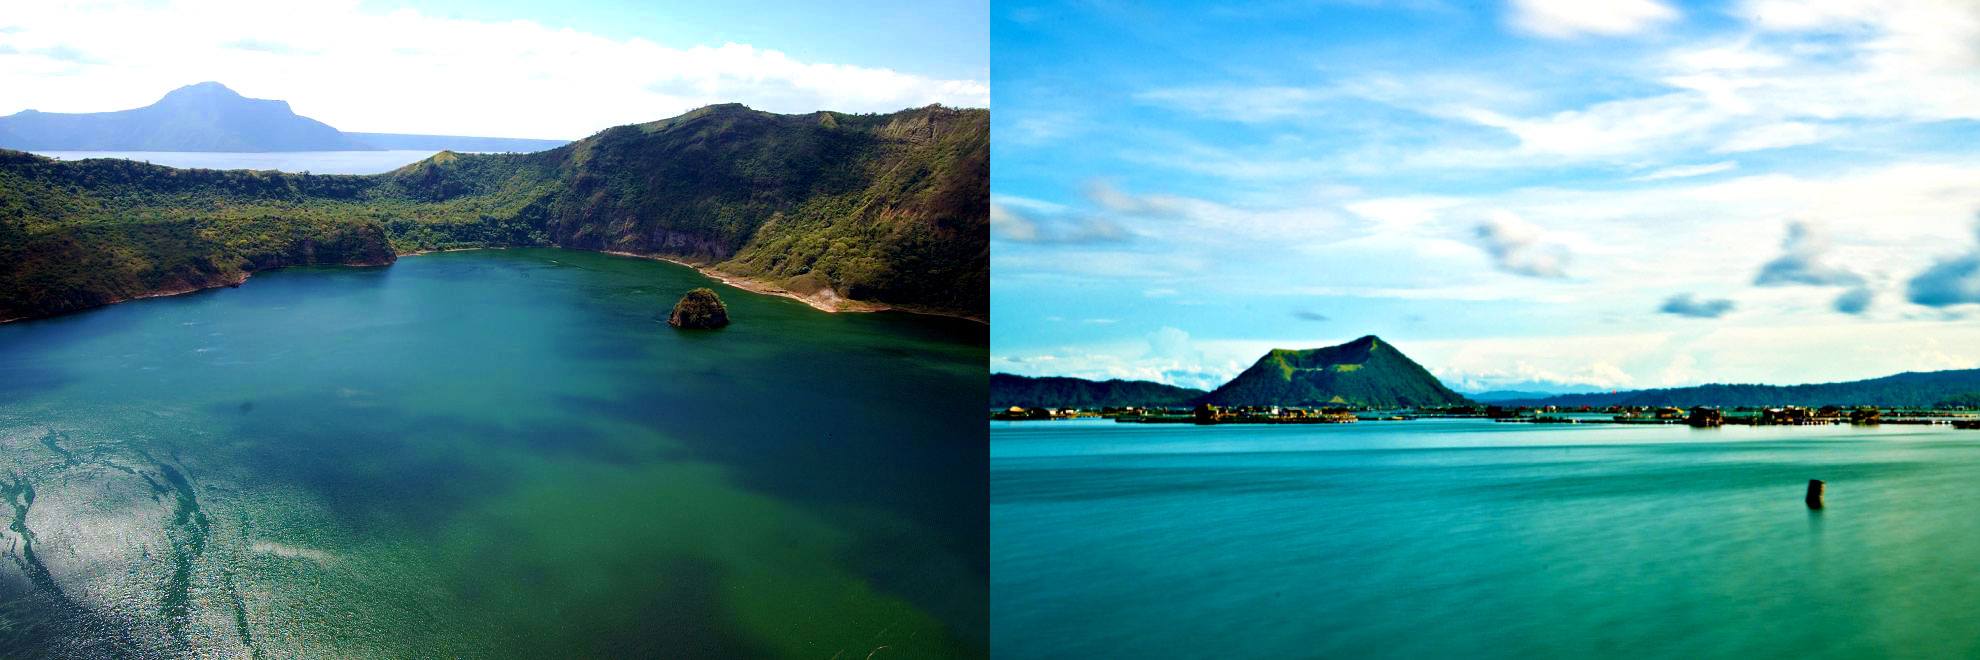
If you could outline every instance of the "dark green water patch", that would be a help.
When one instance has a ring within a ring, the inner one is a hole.
[[[47,387],[0,392],[0,440],[13,442],[0,458],[76,524],[32,527],[79,552],[43,566],[53,584],[87,584],[76,611],[166,640],[144,647],[211,656],[506,657],[886,657],[983,656],[987,651],[984,454],[976,419],[987,336],[979,324],[897,314],[833,316],[792,301],[719,287],[736,324],[718,333],[683,333],[652,319],[688,289],[712,283],[688,269],[663,263],[554,249],[425,254],[382,269],[297,269],[259,274],[239,289],[134,302],[50,320],[0,326],[0,373],[42,373]],[[80,638],[111,640],[114,626],[76,625]],[[13,650],[54,648],[23,640]]]

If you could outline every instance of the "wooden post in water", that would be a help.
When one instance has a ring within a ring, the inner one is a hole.
[[[1814,510],[1818,510],[1823,508],[1823,498],[1825,487],[1825,482],[1811,479],[1808,484],[1806,496],[1806,503],[1809,509]]]

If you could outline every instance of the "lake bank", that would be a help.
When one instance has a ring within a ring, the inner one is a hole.
[[[701,275],[729,287],[758,294],[790,299],[827,313],[851,312],[860,313],[895,311],[913,314],[963,319],[988,325],[987,319],[978,316],[911,306],[900,306],[841,298],[829,288],[810,294],[802,294],[754,279],[727,273],[675,257],[616,251],[544,246],[544,249],[568,250],[667,262],[692,269]],[[217,288],[242,286],[254,273],[273,271],[281,268],[247,269],[236,276],[194,284],[176,285],[155,291],[135,295],[118,297],[93,306],[44,315],[0,318],[0,324],[54,317],[81,312],[135,300],[182,295]],[[453,252],[512,249],[510,245],[418,250],[397,254],[395,258],[401,258]],[[311,264],[319,266],[372,267],[393,265],[389,263],[349,263],[345,264]]]

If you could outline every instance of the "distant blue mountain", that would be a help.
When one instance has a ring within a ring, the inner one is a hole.
[[[1926,372],[1907,372],[1885,377],[1844,382],[1778,386],[1758,384],[1711,384],[1689,387],[1574,394],[1494,401],[1497,405],[1556,406],[1719,406],[1723,407],[1792,405],[1815,406],[1831,405],[1846,406],[1929,407],[1941,405],[1955,397],[1980,392],[1980,368]]]
[[[0,147],[34,151],[146,151],[225,152],[341,151],[395,149],[421,149],[467,151],[537,151],[561,146],[565,141],[388,134],[345,133],[322,122],[295,114],[286,101],[246,98],[217,82],[205,82],[174,89],[153,105],[128,110],[91,113],[51,113],[29,110],[0,118]]]
[[[1492,390],[1483,392],[1469,393],[1464,394],[1470,399],[1480,402],[1493,402],[1509,400],[1529,400],[1540,399],[1555,396],[1562,393],[1539,391],[1505,390]]]

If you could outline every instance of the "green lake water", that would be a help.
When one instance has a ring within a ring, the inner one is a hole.
[[[991,422],[992,639],[999,658],[1794,658],[1980,658],[1980,432],[1917,426],[1723,427],[1497,424],[1482,420],[1426,420],[1314,426],[1138,425],[1099,421]],[[1812,512],[1803,504],[1808,479],[1828,482],[1827,508]]]
[[[0,326],[0,533],[0,657],[868,657],[982,656],[987,652],[987,462],[979,409],[986,385],[987,329],[977,322],[902,314],[825,314],[794,301],[718,286],[687,267],[553,248],[432,253],[382,268],[303,268],[257,274],[241,287],[130,302],[73,315]],[[663,322],[669,305],[693,286],[715,286],[735,323],[720,331],[678,331]]]

